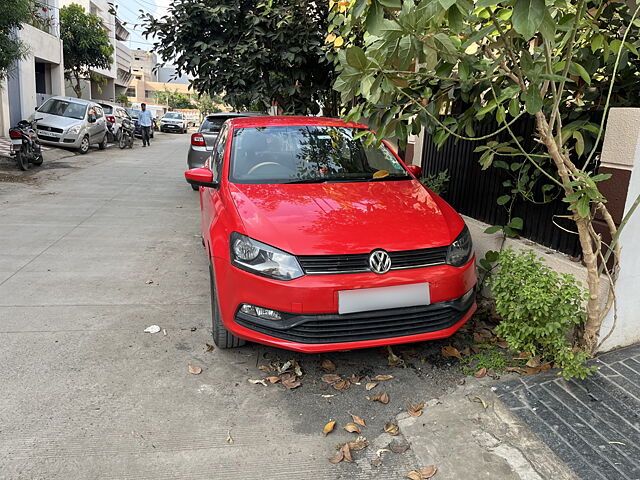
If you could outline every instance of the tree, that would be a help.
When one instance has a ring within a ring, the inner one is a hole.
[[[202,93],[198,98],[196,102],[198,110],[202,115],[206,115],[212,113],[220,112],[224,106],[223,100],[217,96],[212,97],[206,93]]]
[[[578,331],[577,346],[590,353],[595,349],[602,320],[615,301],[613,287],[617,271],[619,231],[612,218],[597,184],[610,176],[594,173],[595,154],[602,137],[607,108],[611,105],[638,104],[638,9],[631,13],[626,3],[553,0],[358,0],[331,2],[332,25],[327,39],[334,47],[333,57],[341,69],[334,86],[352,108],[344,114],[347,119],[368,118],[378,127],[378,138],[392,133],[404,140],[409,132],[418,133],[423,125],[435,134],[435,141],[441,146],[448,137],[485,141],[479,147],[482,165],[487,168],[498,158],[518,156],[551,188],[556,188],[568,206],[567,217],[574,222],[579,236],[588,282],[587,321]],[[535,117],[537,149],[527,152],[510,127],[525,114]],[[499,128],[490,135],[474,137],[474,125],[477,120],[498,122]],[[607,305],[601,310],[599,296],[601,271],[608,275],[611,285]],[[605,220],[611,239],[609,246],[592,226],[596,217]],[[501,131],[509,134],[507,142],[499,142],[494,139]],[[601,119],[595,122],[589,116],[600,109]],[[611,258],[614,266],[607,269],[606,260]]]
[[[178,92],[176,88],[174,91],[167,90],[169,89],[165,87],[163,91],[154,92],[154,97],[156,101],[161,104],[168,105],[172,109],[176,108],[181,109],[191,109],[196,107],[192,103],[189,95]]]
[[[125,107],[131,107],[131,103],[128,98],[125,92],[123,92],[116,95],[116,101]]]
[[[336,98],[330,87],[333,71],[332,65],[325,57],[323,43],[327,22],[325,3],[302,0],[205,0],[197,2],[186,0],[175,0],[164,17],[156,19],[149,15],[144,16],[145,36],[159,39],[153,47],[164,61],[175,63],[179,74],[193,76],[192,84],[197,92],[220,96],[237,110],[259,105],[263,111],[275,101],[287,112],[317,113],[322,105],[331,110]]]
[[[25,57],[28,51],[27,46],[15,36],[16,31],[22,27],[22,23],[27,22],[31,19],[35,3],[31,0],[0,0],[0,10],[2,13],[0,16],[0,81],[4,80],[15,62]]]
[[[82,79],[90,77],[91,69],[109,69],[113,61],[114,48],[105,29],[101,19],[96,14],[87,14],[82,6],[75,4],[71,4],[60,9],[60,32],[63,43],[63,48],[65,72],[65,77],[72,82],[74,91],[79,99],[82,94]]]

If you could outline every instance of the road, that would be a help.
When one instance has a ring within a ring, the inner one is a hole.
[[[186,479],[303,478],[314,479],[401,478],[417,464],[411,451],[384,454],[382,466],[372,467],[370,462],[391,439],[401,444],[407,440],[382,433],[384,424],[413,404],[437,397],[457,384],[462,375],[438,354],[442,341],[395,349],[399,355],[404,349],[405,368],[389,366],[385,351],[377,349],[321,355],[302,355],[252,344],[235,350],[206,349],[211,340],[207,258],[200,241],[198,195],[183,181],[188,135],[159,135],[150,148],[114,149],[66,158],[37,171],[20,172],[0,186],[0,479]],[[266,377],[258,366],[296,358],[303,370],[302,386],[290,391],[280,384],[265,386],[247,381]],[[371,446],[354,454],[354,463],[329,464],[337,445],[356,438],[341,428],[350,420],[349,412],[364,418],[367,424],[362,430]],[[395,377],[366,392],[363,381],[339,392],[321,381],[321,361],[332,359],[339,375],[363,377],[389,373]],[[377,391],[386,391],[392,400],[386,405],[366,398]],[[338,421],[337,430],[325,437],[321,428],[330,420]],[[165,330],[156,334],[144,333],[144,328],[156,324]],[[189,363],[204,369],[199,376],[188,373]]]

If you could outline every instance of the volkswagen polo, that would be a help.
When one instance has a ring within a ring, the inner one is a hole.
[[[449,337],[469,319],[475,310],[475,261],[470,234],[462,218],[443,200],[421,184],[419,167],[405,165],[387,143],[368,145],[362,139],[367,126],[334,119],[311,117],[261,117],[234,118],[224,123],[213,152],[203,167],[185,171],[186,180],[199,188],[203,240],[209,261],[213,341],[221,348],[237,347],[249,341],[305,352],[345,350]]]

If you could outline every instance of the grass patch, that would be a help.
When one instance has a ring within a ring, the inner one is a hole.
[[[480,369],[485,367],[488,371],[492,369],[495,373],[500,373],[504,371],[507,365],[507,352],[495,347],[484,349],[477,353],[466,356],[459,362],[463,365],[462,372],[466,375],[472,375]]]

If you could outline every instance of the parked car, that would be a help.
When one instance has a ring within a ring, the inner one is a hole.
[[[238,347],[248,340],[282,348],[306,352],[335,351],[421,341],[450,336],[470,318],[476,309],[474,289],[476,282],[475,261],[470,234],[462,218],[447,203],[419,182],[420,167],[405,165],[387,143],[368,146],[356,135],[367,126],[329,118],[267,116],[229,119],[222,128],[214,152],[204,167],[185,171],[186,180],[200,188],[202,234],[209,260],[213,338],[220,348]]]
[[[188,125],[187,120],[185,116],[182,112],[167,112],[160,120],[160,132],[172,132],[187,133]]]
[[[142,138],[142,129],[138,121],[139,115],[141,111],[136,109],[130,108],[125,109],[129,115],[134,123],[134,136]],[[154,129],[152,128],[150,130],[150,138],[154,138]],[[153,119],[152,120],[152,125],[153,127]]]
[[[51,97],[43,105],[39,107],[31,118],[41,118],[37,124],[37,135],[40,143],[78,149],[81,154],[87,153],[91,145],[97,144],[101,150],[107,147],[107,129],[105,116],[102,107],[97,103],[88,100],[66,97]]]
[[[122,127],[123,120],[127,119],[130,120],[130,117],[125,108],[121,106],[105,102],[100,102],[99,104],[102,108],[104,112],[108,131],[108,141],[112,143],[117,141],[119,138],[119,134]]]
[[[232,118],[261,115],[260,113],[249,112],[243,113],[225,112],[227,113],[217,113],[206,115],[197,132],[191,134],[191,141],[188,153],[187,162],[188,169],[200,167],[204,166],[206,159],[210,156],[221,128],[225,121]],[[197,191],[197,186],[193,188]]]

